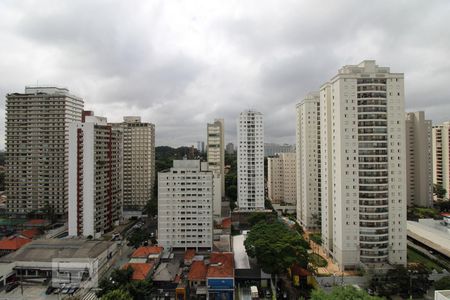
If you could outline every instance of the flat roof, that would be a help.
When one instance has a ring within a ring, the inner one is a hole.
[[[244,244],[245,239],[245,235],[241,234],[242,235],[237,235],[232,237],[233,239],[233,249],[234,259],[235,269],[249,269],[251,268],[249,258],[246,252]]]
[[[415,239],[433,249],[449,257],[450,257],[450,231],[444,226],[439,224],[439,221],[434,221],[436,222],[426,220],[426,224],[419,222],[411,221],[407,221],[407,233],[411,238]]]
[[[114,244],[114,242],[106,241],[95,241],[72,239],[66,239],[62,240],[58,239],[41,239],[35,240],[27,244],[17,251],[0,258],[0,262],[23,261],[51,262],[54,258],[96,258]]]

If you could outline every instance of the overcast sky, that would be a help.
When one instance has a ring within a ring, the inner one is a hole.
[[[220,117],[226,120],[226,142],[236,140],[236,120],[240,111],[251,108],[264,113],[266,142],[295,143],[295,105],[309,91],[316,90],[345,64],[356,64],[365,59],[375,59],[380,66],[389,66],[393,72],[405,72],[406,106],[408,110],[425,110],[428,117],[435,123],[450,119],[450,1],[390,1],[210,1],[129,1],[60,1],[32,1],[0,0],[0,92],[2,100],[0,116],[0,149],[4,147],[4,94],[23,91],[25,85],[48,84],[66,87],[85,100],[85,109],[89,109],[111,121],[120,121],[124,115],[140,115],[144,121],[156,123],[156,145],[189,145],[206,138],[206,123]]]

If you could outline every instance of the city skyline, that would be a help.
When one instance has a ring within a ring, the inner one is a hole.
[[[447,102],[450,92],[436,88],[444,84],[450,73],[450,63],[444,59],[450,48],[450,43],[441,37],[449,34],[446,17],[450,9],[450,4],[444,1],[428,2],[411,1],[407,4],[382,1],[362,6],[352,1],[290,4],[290,10],[273,2],[258,3],[258,10],[251,9],[256,3],[234,3],[220,4],[208,2],[171,3],[161,2],[106,5],[102,3],[51,3],[43,1],[26,3],[8,2],[0,3],[0,39],[8,46],[0,50],[3,58],[0,67],[7,76],[0,84],[0,94],[5,95],[36,83],[67,87],[75,94],[85,99],[86,109],[97,111],[113,122],[120,122],[125,109],[128,115],[140,115],[144,121],[154,123],[158,129],[156,145],[181,146],[202,139],[206,121],[218,117],[225,119],[227,141],[236,141],[235,121],[240,111],[251,106],[266,116],[266,140],[278,143],[292,143],[295,139],[295,113],[292,107],[312,89],[316,89],[341,66],[368,59],[374,59],[381,65],[388,65],[406,74],[406,111],[424,110],[433,123],[441,123],[448,120],[445,113],[450,107]],[[4,149],[4,104],[0,124],[0,149]],[[176,122],[186,114],[191,116],[182,126]],[[360,28],[350,35],[348,28]],[[388,3],[389,13],[384,9]],[[103,17],[97,18],[100,11]]]

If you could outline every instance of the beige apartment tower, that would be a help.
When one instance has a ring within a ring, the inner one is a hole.
[[[368,266],[381,267],[387,263],[405,265],[407,260],[406,229],[406,177],[404,86],[404,75],[400,73],[391,73],[389,67],[379,67],[373,60],[366,60],[357,65],[348,65],[341,68],[336,76],[322,86],[320,90],[321,137],[322,231],[323,245],[342,269],[351,269],[360,266]]]
[[[296,153],[280,153],[273,157],[268,157],[268,177],[267,184],[269,200],[278,208],[278,207],[283,210],[283,206],[289,209],[288,206],[294,208],[296,205],[297,200],[296,185]],[[280,203],[280,206],[276,205]]]
[[[115,127],[121,128],[123,135],[123,206],[125,210],[142,210],[150,199],[154,196],[155,176],[155,125],[151,123],[141,122],[141,117],[137,116],[125,116],[123,122],[112,124]]]
[[[433,183],[442,186],[447,192],[444,198],[448,198],[450,189],[450,121],[437,126],[433,126],[432,131],[432,140],[433,162]]]
[[[296,134],[297,164],[296,168],[297,176],[297,219],[303,226],[309,230],[320,230],[321,222],[321,160],[320,137],[320,103],[319,92],[311,92],[296,107],[297,119]]]
[[[225,155],[224,132],[224,119],[217,119],[212,123],[207,123],[207,143],[206,147],[207,154],[207,158],[209,169],[217,174],[216,176],[220,175],[221,179],[221,196],[224,197],[225,195],[225,178],[224,173]]]
[[[25,87],[25,93],[11,93],[6,96],[6,168],[5,189],[7,197],[7,211],[14,214],[24,214],[31,212],[43,211],[48,204],[58,216],[64,216],[67,211],[68,199],[68,132],[70,122],[80,121],[84,103],[82,99],[69,93],[69,89],[54,87]]]
[[[406,113],[406,145],[407,179],[407,194],[408,206],[413,205],[423,207],[431,207],[433,199],[432,144],[432,124],[431,120],[425,120],[425,115],[423,111],[411,112]]]

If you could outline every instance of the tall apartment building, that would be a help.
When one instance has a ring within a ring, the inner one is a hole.
[[[366,60],[357,65],[348,65],[341,68],[336,76],[320,88],[322,192],[322,238],[324,246],[342,269],[350,269],[359,265],[406,264],[406,175],[404,85],[404,77],[402,73],[391,73],[389,67],[379,67],[374,61]]]
[[[425,207],[431,207],[433,199],[432,142],[432,120],[425,120],[425,115],[423,111],[406,113],[406,145],[407,179],[407,204]]]
[[[234,145],[233,143],[228,143],[226,146],[226,153],[229,154],[234,154],[235,150]]]
[[[277,204],[284,204],[292,206],[295,206],[297,201],[296,184],[296,153],[281,153],[276,156],[268,158],[268,178],[267,182],[268,192],[268,196],[272,203]]]
[[[155,181],[155,125],[150,123],[142,122],[140,117],[134,116],[125,116],[123,122],[112,124],[115,128],[121,128],[123,135],[123,208],[129,210],[142,210],[150,199],[153,197]]]
[[[199,249],[206,248],[211,249],[212,245],[214,184],[212,171],[208,171],[208,164],[199,160],[174,160],[172,168],[168,171],[158,173],[158,243],[165,248],[194,248]]]
[[[212,123],[207,123],[207,158],[209,169],[210,170],[220,174],[221,180],[221,194],[224,198],[225,194],[225,178],[224,174],[225,156],[224,126],[224,119],[217,119]]]
[[[122,211],[122,131],[107,124],[106,118],[94,116],[93,112],[85,111],[81,122],[72,122],[69,127],[69,214],[68,223],[70,236],[90,236],[97,238],[119,221]]]
[[[266,157],[273,156],[279,153],[294,153],[295,151],[295,145],[285,144],[282,145],[274,143],[264,143],[264,156]]]
[[[240,115],[237,126],[238,130],[238,152],[237,156],[238,164],[238,208],[245,211],[252,210],[260,210],[264,209],[264,140],[263,115],[255,111],[249,110],[240,113]]]
[[[449,198],[450,188],[450,120],[440,125],[433,126],[432,130],[432,134],[433,168],[433,183],[442,186],[447,192],[445,198]]]
[[[320,130],[320,101],[319,92],[312,92],[305,97],[303,101],[296,105],[297,121],[296,131],[297,179],[297,219],[304,227],[310,230],[320,229],[321,225],[321,157]]]
[[[81,114],[84,104],[82,99],[69,93],[69,89],[54,87],[25,87],[25,93],[11,93],[6,96],[6,168],[5,189],[7,197],[7,209],[9,213],[24,214],[35,211],[42,211],[47,205],[53,208],[56,214],[62,216],[67,212],[68,194],[68,131],[70,122],[81,120]]]

